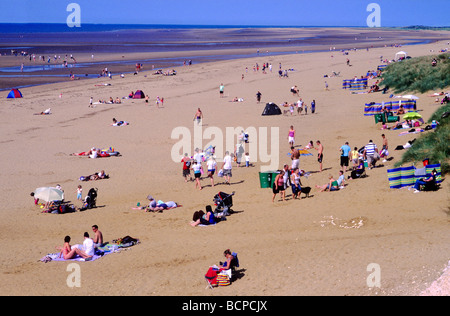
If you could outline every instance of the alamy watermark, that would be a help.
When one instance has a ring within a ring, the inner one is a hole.
[[[67,26],[71,28],[76,27],[81,27],[81,8],[79,4],[75,3],[70,3],[69,5],[68,3],[66,10],[67,12],[71,12],[68,16],[66,20]]]
[[[381,8],[379,4],[375,3],[371,3],[366,7],[367,12],[371,12],[367,18],[366,22],[368,27],[381,27]]]
[[[373,287],[381,288],[381,268],[379,264],[375,263],[371,263],[366,267],[367,272],[370,272],[366,280],[366,283],[369,288],[375,288]]]
[[[65,271],[70,272],[66,280],[66,283],[69,288],[80,287],[81,287],[81,268],[79,264],[75,263],[69,263]]]
[[[171,159],[175,162],[180,162],[180,157],[186,153],[193,153],[196,148],[201,149],[207,148],[211,146],[214,147],[214,154],[217,162],[222,162],[225,152],[235,153],[236,149],[236,145],[240,144],[244,152],[249,153],[250,163],[257,162],[262,163],[261,167],[261,171],[277,170],[279,167],[279,127],[248,127],[244,129],[243,127],[226,127],[224,130],[214,126],[203,128],[203,124],[201,122],[193,124],[193,132],[187,127],[180,126],[173,129],[171,135],[171,139],[178,140],[172,147],[171,152]],[[247,143],[244,138],[248,139]]]

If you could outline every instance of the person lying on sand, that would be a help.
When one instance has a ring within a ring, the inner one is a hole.
[[[109,175],[106,175],[104,170],[101,170],[101,172],[92,174],[88,176],[84,176],[80,177],[80,180],[83,181],[97,180],[104,179],[108,179],[109,177]]]
[[[47,115],[51,114],[51,108],[50,108],[46,109],[46,110],[39,113],[35,113],[34,115]]]
[[[129,125],[129,123],[125,121],[118,121],[114,118],[112,119],[113,123],[112,122],[111,126],[118,126]]]
[[[180,206],[182,206],[177,203],[172,201],[164,202],[160,201],[156,201],[151,195],[148,195],[147,198],[150,202],[147,208],[147,212],[161,212],[164,210],[166,210],[176,208]]]
[[[206,213],[202,210],[201,210],[194,212],[193,217],[193,221],[189,224],[193,227],[195,227],[199,225],[213,225],[220,221],[223,217],[217,216],[213,213],[211,205],[207,205],[206,208]]]

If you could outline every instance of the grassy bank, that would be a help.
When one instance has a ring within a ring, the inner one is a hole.
[[[430,117],[428,124],[433,120],[439,121],[438,127],[433,131],[427,132],[419,137],[414,143],[412,147],[407,150],[403,155],[401,160],[396,165],[401,165],[413,162],[420,162],[425,159],[429,159],[431,163],[441,163],[442,174],[446,174],[450,173],[450,116],[442,119],[442,114],[450,111],[450,104],[442,106]]]
[[[409,92],[416,92],[425,93],[429,91],[448,91],[450,86],[450,53],[445,53],[434,56],[417,57],[390,64],[383,73],[383,77],[382,86],[387,86],[396,93]],[[428,120],[429,125],[433,119],[440,123],[435,130],[423,134],[414,142],[413,146],[404,153],[401,160],[396,164],[397,166],[409,163],[415,163],[423,161],[425,159],[429,159],[431,163],[441,163],[442,173],[446,174],[450,173],[450,117],[442,117],[443,113],[450,112],[450,104],[443,104]],[[436,66],[432,66],[432,61],[434,57],[437,61]]]
[[[408,59],[388,65],[383,73],[383,77],[382,86],[387,86],[396,93],[400,93],[405,91],[418,92],[424,93],[433,90],[440,90],[450,86],[450,53],[443,53],[438,55],[419,57]],[[432,66],[433,57],[437,61],[436,66]]]

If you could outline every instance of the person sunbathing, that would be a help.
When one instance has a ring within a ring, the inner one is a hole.
[[[321,185],[323,186],[316,185],[316,188],[320,190],[320,192],[327,191],[325,190],[334,191],[339,190],[339,186],[338,181],[334,179],[332,175],[329,175],[329,183],[325,185]]]
[[[434,184],[436,180],[436,176],[437,172],[436,169],[433,169],[430,176],[427,178],[421,178],[416,180],[414,187],[414,193],[419,193],[420,191],[420,187],[422,186],[426,186],[426,185],[434,182]]]
[[[222,266],[218,269],[221,270],[219,271],[226,270],[233,268],[233,265],[235,265],[235,257],[234,257],[229,249],[228,249],[224,251],[224,255],[226,259],[226,261],[224,262],[219,262],[219,265]]]
[[[220,217],[214,215],[214,214],[210,205],[206,205],[206,214],[205,212],[201,210],[197,211],[193,214],[193,221],[189,224],[194,227],[200,225],[213,225],[217,223],[220,219]]]
[[[51,114],[51,108],[49,108],[41,112],[33,114],[36,115],[47,115]]]
[[[115,126],[129,125],[129,123],[125,121],[118,121],[114,118],[112,119],[113,123],[110,125]]]
[[[402,105],[401,105],[399,109],[397,110],[396,115],[401,115],[405,114],[405,111]]]
[[[84,259],[92,258],[92,256],[87,255],[85,252],[77,248],[72,248],[70,245],[70,240],[71,240],[70,236],[66,236],[64,239],[64,243],[63,247],[60,247],[61,251],[60,250],[59,258],[62,256],[65,260],[74,259],[77,255],[83,258]]]

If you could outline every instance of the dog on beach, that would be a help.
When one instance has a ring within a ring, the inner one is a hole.
[[[301,187],[301,191],[300,194],[303,193],[305,194],[307,198],[309,198],[309,194],[311,190],[311,187]]]

